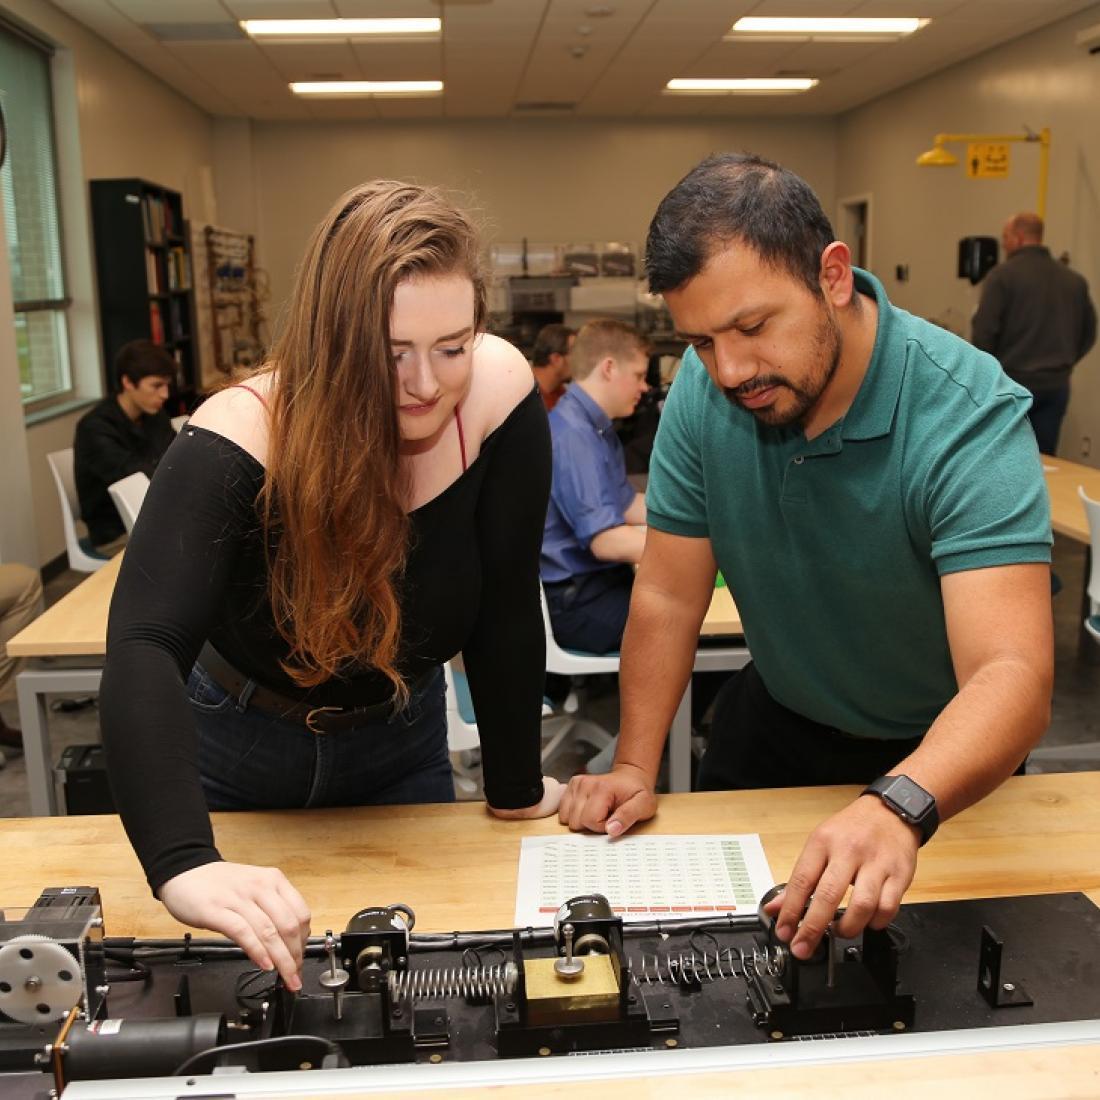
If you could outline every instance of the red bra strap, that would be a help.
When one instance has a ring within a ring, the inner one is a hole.
[[[236,383],[225,388],[240,388],[246,390],[251,393],[257,398],[266,409],[269,408],[267,400],[256,390],[247,384],[241,383]]]
[[[467,461],[463,430],[459,411],[456,404],[455,411],[455,415],[461,454],[463,472],[467,471]]]

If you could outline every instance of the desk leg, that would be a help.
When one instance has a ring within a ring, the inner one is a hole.
[[[671,793],[682,793],[691,791],[691,708],[692,686],[690,678],[672,722],[669,741],[669,788]]]
[[[669,790],[674,793],[690,792],[691,788],[691,713],[692,689],[690,679],[672,722],[669,740]],[[697,650],[692,671],[735,671],[747,664],[750,658],[748,650],[743,645]]]
[[[45,692],[39,692],[37,688],[37,677],[35,671],[24,671],[17,676],[17,696],[27,774],[31,816],[56,816],[57,810],[54,786],[50,774],[50,755]]]
[[[50,816],[58,814],[52,774],[46,702],[46,693],[77,692],[93,694],[98,693],[102,674],[102,668],[31,668],[19,673],[16,679],[18,705],[27,773],[31,816]]]

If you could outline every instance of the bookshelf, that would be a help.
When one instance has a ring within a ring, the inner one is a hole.
[[[147,339],[164,346],[176,360],[175,412],[188,411],[195,403],[200,376],[195,335],[191,251],[180,193],[139,179],[91,180],[91,199],[103,351],[108,391],[115,386],[110,374],[117,351],[130,340]]]

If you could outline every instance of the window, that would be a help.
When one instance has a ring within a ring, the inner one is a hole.
[[[49,49],[0,23],[0,107],[3,113],[7,154],[0,175],[0,185],[11,275],[22,398],[25,407],[49,404],[72,394],[66,310],[68,305],[62,259],[54,137]]]

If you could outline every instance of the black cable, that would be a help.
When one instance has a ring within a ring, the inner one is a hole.
[[[204,1073],[221,1065],[231,1065],[235,1063],[223,1061],[225,1057],[238,1053],[248,1054],[253,1053],[263,1054],[268,1051],[277,1051],[283,1047],[293,1047],[297,1062],[303,1046],[319,1048],[319,1057],[314,1058],[314,1064],[319,1067],[325,1056],[334,1055],[342,1058],[341,1048],[336,1042],[309,1035],[288,1035],[208,1048],[189,1057],[173,1072],[172,1076],[181,1076]],[[208,1068],[201,1063],[204,1058],[211,1062]]]

